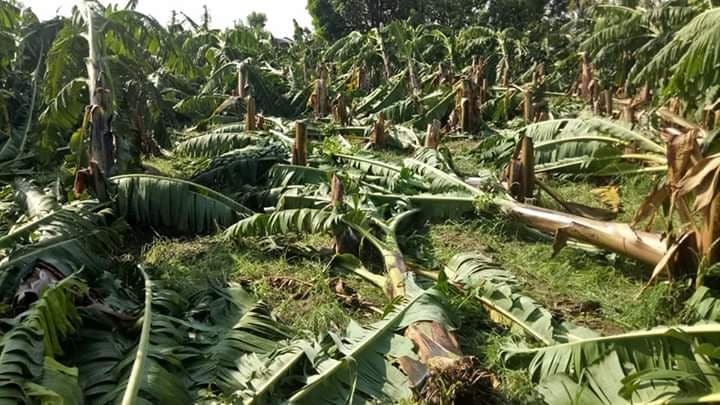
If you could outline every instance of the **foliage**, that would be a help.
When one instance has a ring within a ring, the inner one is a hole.
[[[146,175],[127,175],[115,177],[111,180],[117,185],[117,208],[119,213],[127,218],[130,222],[142,225],[168,228],[181,232],[200,233],[209,232],[219,227],[226,227],[232,224],[242,217],[248,215],[251,211],[228,197],[197,184],[182,180]]]
[[[491,318],[497,322],[512,327],[518,327],[538,341],[545,345],[562,342],[573,341],[597,336],[596,332],[564,322],[559,322],[550,312],[540,306],[531,299],[517,292],[517,286],[518,282],[514,275],[500,268],[488,258],[479,254],[459,254],[451,259],[445,271],[452,281],[462,283],[466,288],[477,289],[477,297],[489,313]]]
[[[247,25],[255,29],[260,30],[264,29],[267,21],[267,17],[264,13],[252,12],[246,17]]]
[[[623,124],[599,118],[590,118],[560,119],[531,124],[521,129],[511,138],[501,134],[485,141],[481,149],[482,158],[488,162],[507,162],[512,155],[515,141],[520,136],[527,136],[534,141],[536,172],[563,172],[592,174],[602,176],[627,173],[635,171],[667,171],[667,161],[665,157],[665,147],[650,134],[641,133]],[[628,146],[634,147],[638,153],[624,153]]]
[[[677,94],[696,100],[709,101],[704,92],[708,90],[712,91],[710,97],[717,97],[717,90],[714,85],[717,81],[717,73],[712,67],[718,64],[717,39],[720,32],[720,10],[712,8],[698,15],[674,34],[672,40],[655,54],[648,64],[638,71],[634,78],[636,82],[645,81],[662,80],[664,95]]]
[[[661,400],[694,402],[705,396],[710,400],[717,391],[717,372],[716,357],[712,354],[717,344],[717,325],[709,325],[652,329],[648,331],[639,331],[617,336],[594,338],[539,349],[519,350],[511,355],[530,354],[534,355],[529,367],[531,375],[543,384],[538,388],[548,403],[560,401],[579,401],[591,403],[630,403],[640,401],[647,402]]]
[[[496,397],[496,372],[525,371],[541,399],[549,403],[716,402],[719,385],[717,260],[720,256],[716,175],[701,154],[714,152],[719,122],[718,2],[469,0],[421,1],[309,0],[315,34],[295,23],[293,40],[279,39],[264,29],[268,17],[256,12],[229,29],[211,29],[207,7],[200,20],[175,12],[168,27],[137,11],[137,0],[121,6],[86,0],[65,17],[42,21],[15,1],[0,1],[0,329],[0,398],[15,403],[284,403],[459,402]],[[612,214],[626,222],[637,208],[667,215],[643,232],[628,225],[586,218],[594,209],[564,199],[591,204],[594,186],[613,191]],[[624,309],[622,304],[644,281],[637,259],[656,265],[651,281],[668,274],[670,280],[645,291],[653,296]],[[567,183],[552,202],[537,198],[532,188],[585,176],[594,182]],[[137,271],[151,244],[166,246],[167,253]],[[480,253],[466,253],[489,241],[499,250],[498,261]],[[95,152],[98,143],[113,150],[107,171]],[[649,173],[664,175],[667,188],[652,186]],[[512,190],[520,183],[531,191],[516,201]],[[632,178],[648,187],[624,195]],[[682,318],[689,326],[656,327]],[[435,230],[455,226],[454,235],[436,235]],[[567,302],[595,294],[600,302]],[[558,252],[566,243],[578,251]],[[651,192],[644,205],[638,196]]]
[[[77,369],[71,369],[53,359],[63,353],[63,344],[69,336],[75,333],[79,325],[80,318],[74,301],[87,293],[87,286],[82,282],[74,278],[69,278],[56,285],[44,290],[38,300],[29,309],[18,316],[14,327],[4,335],[1,342],[0,363],[2,367],[0,396],[4,401],[25,403],[30,402],[30,398],[42,395],[62,401],[80,401],[82,398],[78,383]]]

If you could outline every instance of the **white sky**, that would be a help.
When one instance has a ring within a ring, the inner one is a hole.
[[[158,0],[140,0],[137,8],[140,12],[151,15],[163,24],[167,24],[170,20],[172,10],[182,11],[199,24],[203,11],[202,4],[207,4],[211,17],[211,26],[221,28],[232,26],[234,21],[239,19],[245,21],[245,17],[253,10],[267,14],[268,20],[266,28],[276,36],[292,36],[293,30],[292,19],[296,19],[302,27],[311,27],[311,19],[306,9],[307,0]],[[40,19],[48,19],[54,17],[59,12],[64,15],[68,15],[72,7],[79,0],[20,0],[24,5],[33,9]],[[118,3],[123,6],[128,2],[125,0],[101,0],[105,3]]]

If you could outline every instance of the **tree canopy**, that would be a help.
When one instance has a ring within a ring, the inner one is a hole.
[[[247,25],[255,29],[261,30],[265,28],[267,22],[267,18],[266,14],[258,12],[252,11],[246,18]]]
[[[308,9],[313,19],[313,24],[319,35],[327,39],[337,39],[353,31],[365,32],[371,29],[399,20],[408,22],[412,25],[425,24],[437,24],[456,29],[475,24],[487,24],[500,28],[513,27],[517,29],[523,29],[530,25],[536,24],[545,17],[561,17],[572,3],[565,0],[399,0],[390,2],[379,0],[308,0]]]

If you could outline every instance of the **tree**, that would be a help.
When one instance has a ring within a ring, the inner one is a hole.
[[[434,23],[454,28],[462,28],[469,25],[478,24],[487,0],[447,0],[443,1],[435,0],[430,1],[419,1],[417,9],[412,12],[411,21],[418,22]]]
[[[337,39],[352,31],[346,26],[343,18],[336,10],[330,0],[308,0],[307,9],[312,18],[312,22],[317,34],[321,37],[329,39]]]
[[[319,35],[327,39],[335,40],[353,31],[365,32],[399,20],[405,20],[414,25],[425,23],[438,23],[457,28],[473,23],[477,20],[480,10],[484,9],[487,0],[399,0],[391,2],[376,0],[308,0],[308,10],[313,19],[313,24]]]
[[[263,30],[265,27],[267,22],[267,18],[266,14],[258,12],[252,11],[246,18],[248,26],[257,30]]]
[[[651,59],[655,57],[661,49],[673,39],[675,33],[701,11],[698,7],[679,6],[671,2],[649,8],[608,5],[599,5],[592,9],[594,25],[591,36],[581,44],[583,50],[590,52],[594,59],[595,65],[600,67],[599,73],[605,72],[605,77],[601,77],[604,86],[626,86],[628,78],[646,67]]]
[[[513,28],[526,32],[531,27],[538,24],[546,16],[550,17],[560,15],[564,10],[565,6],[564,2],[553,0],[488,0],[483,11],[482,22],[497,29]]]

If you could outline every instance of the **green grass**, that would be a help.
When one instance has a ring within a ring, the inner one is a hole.
[[[651,327],[659,324],[675,322],[679,308],[669,286],[662,283],[651,287],[636,299],[651,271],[648,267],[617,257],[590,256],[587,252],[567,248],[552,258],[552,244],[541,241],[526,240],[522,230],[506,223],[501,219],[488,219],[433,226],[430,232],[428,243],[434,247],[436,256],[440,262],[446,262],[457,253],[482,250],[489,251],[498,261],[500,265],[518,276],[523,283],[526,295],[536,299],[546,307],[561,314],[566,318],[606,333],[615,333],[630,329]],[[582,307],[587,303],[599,304],[598,311],[584,312]]]
[[[254,245],[241,246],[213,237],[192,239],[159,239],[145,248],[142,257],[143,264],[148,267],[152,278],[164,287],[175,289],[185,295],[189,295],[207,286],[209,281],[216,280],[243,285],[260,299],[268,303],[280,321],[301,333],[307,331],[317,334],[329,330],[338,330],[345,327],[351,318],[363,322],[369,322],[378,318],[377,313],[367,308],[350,306],[338,299],[329,282],[333,276],[326,273],[326,259],[290,258],[285,256],[264,254]],[[346,285],[355,290],[361,299],[380,309],[386,304],[382,292],[355,277],[343,276]],[[320,237],[304,241],[313,246],[328,242]]]
[[[478,142],[477,140],[465,139],[451,139],[444,142],[442,146],[448,148],[452,156],[454,165],[461,174],[468,176],[476,176],[480,168],[477,164],[472,152],[477,148]]]
[[[160,157],[151,157],[143,162],[143,166],[150,172],[154,174],[170,177],[181,178],[187,179],[191,177],[198,167],[194,160],[184,157],[174,156],[171,158],[162,156]]]
[[[515,342],[516,338],[500,331],[488,331],[480,334],[478,343],[482,343],[474,354],[478,356],[488,368],[495,371],[500,384],[502,394],[507,403],[520,404],[526,404],[531,402],[537,396],[533,390],[533,385],[526,370],[515,370],[505,368],[502,359],[504,349]]]

